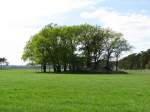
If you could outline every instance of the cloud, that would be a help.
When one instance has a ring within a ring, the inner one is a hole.
[[[67,14],[68,13],[86,8],[92,6],[96,3],[92,0],[1,0],[0,3],[0,50],[1,52],[0,57],[4,56],[7,57],[10,64],[25,64],[21,61],[21,57],[23,50],[23,49],[26,43],[29,39],[31,35],[33,35],[42,28],[42,27],[51,22],[62,23],[63,23]]]
[[[29,38],[42,28],[42,27],[51,22],[54,22],[60,24],[68,23],[73,25],[74,21],[72,21],[77,19],[78,23],[86,21],[87,23],[92,21],[92,23],[98,20],[101,24],[102,22],[104,27],[111,27],[112,29],[123,33],[125,38],[129,40],[129,42],[137,48],[139,48],[134,51],[137,51],[144,50],[148,48],[150,44],[150,17],[145,14],[147,14],[147,10],[141,10],[141,12],[137,13],[130,13],[124,14],[109,8],[102,8],[96,9],[101,2],[106,0],[49,0],[1,0],[0,3],[0,50],[1,52],[0,57],[4,56],[8,58],[8,61],[12,64],[24,64],[21,60],[21,56],[25,45]],[[81,13],[81,18],[77,16]],[[72,18],[73,20],[70,19]]]
[[[116,31],[122,32],[124,35],[124,37],[137,49],[134,49],[135,52],[139,52],[139,51],[148,49],[150,45],[150,17],[146,15],[143,13],[128,13],[124,14],[109,8],[99,8],[99,9],[89,12],[85,12],[81,13],[81,17],[85,19],[95,19],[102,23],[104,27],[109,27]]]

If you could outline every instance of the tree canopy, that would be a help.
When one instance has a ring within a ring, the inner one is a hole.
[[[135,53],[131,54],[128,56],[120,60],[120,68],[125,69],[150,69],[150,49],[146,50],[148,51],[142,51],[139,53]]]
[[[70,71],[85,71],[83,70],[89,71],[93,70],[104,69],[108,71],[112,70],[113,68],[111,65],[111,61],[115,59],[117,63],[122,52],[130,50],[130,46],[126,40],[124,39],[122,34],[114,31],[110,29],[99,27],[101,26],[85,24],[69,26],[62,26],[55,24],[51,23],[43,28],[43,29],[33,36],[30,39],[27,43],[24,49],[24,52],[22,58],[24,61],[28,61],[33,65],[41,65],[41,69],[44,73],[45,72],[47,67],[52,65],[54,70],[54,72],[58,72],[65,71],[69,70]],[[116,68],[118,68],[118,64],[116,64]]]
[[[2,58],[0,58],[0,69],[3,69],[3,66],[7,66],[9,64],[6,58],[4,57]]]

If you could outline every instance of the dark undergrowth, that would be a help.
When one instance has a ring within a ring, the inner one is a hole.
[[[77,74],[75,75],[82,74],[87,74],[85,75],[89,74],[87,75],[98,74],[96,75],[100,74],[99,75],[103,74],[107,75],[107,74],[109,75],[113,74],[111,75],[116,74],[114,75],[119,74],[130,74],[128,72],[122,71],[66,71],[58,72],[54,72],[50,71],[52,72],[44,72],[47,73],[51,73],[56,74],[54,73],[59,74]],[[36,72],[39,73],[45,73],[43,72]]]

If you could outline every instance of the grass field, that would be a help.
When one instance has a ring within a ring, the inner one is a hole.
[[[0,112],[150,112],[150,73],[148,72],[139,71],[137,72],[135,71],[130,74],[126,75],[76,75],[66,74],[68,75],[60,74],[47,74],[37,73],[27,70],[10,70],[6,71],[0,71]]]

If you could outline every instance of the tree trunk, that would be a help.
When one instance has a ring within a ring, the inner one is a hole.
[[[94,57],[94,68],[96,71],[98,64],[97,57],[95,55]]]
[[[72,71],[72,67],[73,66],[69,65],[69,71]]]
[[[66,64],[64,64],[64,72],[66,72],[67,68]]]
[[[43,65],[43,72],[46,73],[46,65]]]
[[[91,66],[91,58],[89,49],[87,49],[88,53],[87,51],[86,63],[87,68],[90,68]]]
[[[41,64],[41,72],[43,72],[43,66]]]
[[[76,70],[76,69],[75,65],[72,65],[72,71],[75,72]]]
[[[110,55],[108,55],[106,61],[106,67],[105,67],[107,71],[108,71],[112,70],[110,68]]]
[[[57,72],[57,69],[55,64],[54,63],[53,68],[54,72]]]
[[[61,72],[61,65],[57,65],[56,68],[57,68],[57,72]]]
[[[87,68],[90,68],[91,66],[91,64],[90,57],[87,57]]]
[[[116,57],[116,71],[118,71],[118,66],[119,62],[118,61],[118,57]]]
[[[51,65],[49,65],[49,72],[51,72]]]

